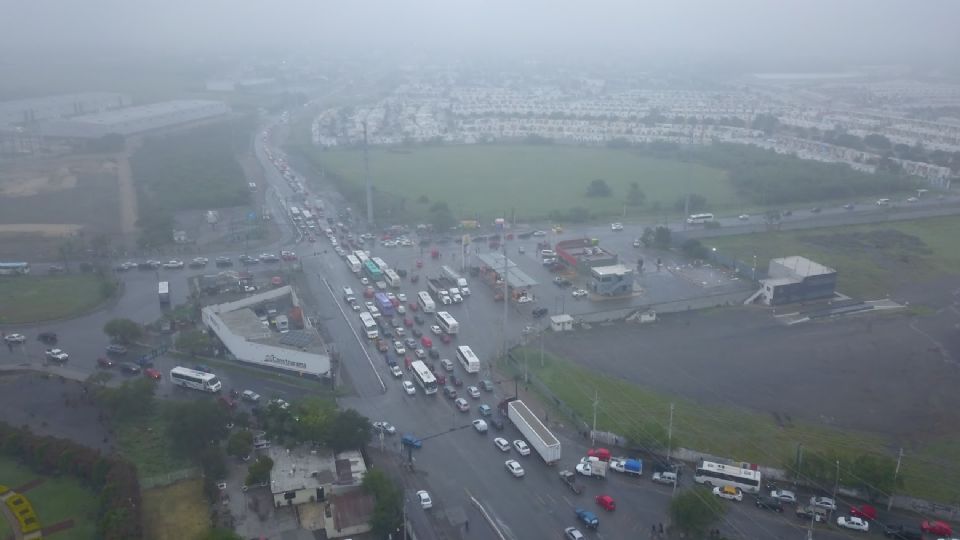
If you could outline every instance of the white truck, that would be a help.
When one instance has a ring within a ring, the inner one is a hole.
[[[46,349],[45,354],[47,360],[52,362],[63,363],[69,360],[69,355],[65,352],[60,349],[57,348],[53,349]]]
[[[521,400],[515,400],[507,403],[507,416],[547,464],[553,464],[559,462],[561,455],[561,444],[557,439],[529,409]]]
[[[463,296],[469,296],[471,293],[466,279],[462,277],[454,270],[447,266],[442,266],[441,269],[445,277],[452,281],[456,288],[459,289],[459,293]]]

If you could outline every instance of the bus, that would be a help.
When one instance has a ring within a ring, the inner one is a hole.
[[[364,268],[368,276],[373,282],[382,281],[383,277],[382,273],[375,263],[371,260],[367,260],[364,264]]]
[[[414,373],[415,377],[414,377],[423,390],[425,394],[436,394],[438,387],[436,379],[432,372],[427,367],[423,361],[417,360],[411,363],[411,369]]]
[[[351,272],[355,273],[359,273],[361,270],[361,265],[359,260],[353,255],[347,255],[346,260]]]
[[[691,225],[696,224],[703,224],[714,221],[715,217],[712,213],[703,213],[699,214],[692,214],[687,218],[686,223]]]
[[[362,265],[366,265],[365,264],[369,259],[365,251],[359,250],[353,252],[354,255]]]
[[[313,218],[313,216],[309,210],[304,209],[303,211],[302,209],[302,216],[304,220],[310,222]]]
[[[300,210],[295,206],[291,206],[290,209],[290,213],[292,218],[296,220],[300,218],[301,216]]]
[[[385,281],[390,287],[395,288],[399,288],[401,284],[400,276],[392,269],[387,268],[383,273]]]
[[[360,318],[363,329],[368,339],[375,339],[379,337],[379,329],[372,315],[367,312],[360,312]]]
[[[418,303],[421,309],[425,313],[434,313],[436,310],[436,306],[433,300],[427,291],[420,291],[417,293],[418,299]]]
[[[394,314],[394,305],[386,294],[382,292],[377,292],[374,296],[375,305],[384,317],[392,317]]]
[[[457,357],[464,369],[468,373],[478,373],[480,369],[480,363],[478,358],[469,346],[457,346]]]
[[[753,493],[759,493],[761,484],[761,475],[759,471],[741,467],[737,465],[727,465],[703,460],[697,466],[694,478],[697,483],[706,484],[714,486],[731,486],[739,488],[744,492]]]
[[[387,271],[385,270],[389,269],[389,267],[381,258],[377,257],[374,257],[370,260],[375,264],[376,264],[378,268],[382,273]]]
[[[455,318],[451,316],[448,312],[441,311],[436,313],[436,319],[437,323],[444,332],[448,334],[457,334],[459,330],[459,325]]]
[[[30,273],[30,265],[26,262],[0,262],[0,275],[25,275]]]
[[[171,369],[170,374],[171,382],[175,385],[187,388],[214,393],[221,390],[222,384],[219,380],[216,375],[188,368],[178,366]]]

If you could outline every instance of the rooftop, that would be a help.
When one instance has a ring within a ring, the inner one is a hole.
[[[269,456],[275,462],[271,475],[271,492],[276,494],[305,489],[313,489],[328,486],[335,482],[336,461],[332,452],[324,450],[312,450],[302,447],[291,449],[286,449],[279,446],[274,446],[269,449]]]
[[[806,258],[801,256],[789,256],[791,257],[780,258],[771,260],[771,264],[777,264],[791,271],[799,278],[836,273],[836,270]]]
[[[166,116],[187,111],[192,111],[197,109],[223,105],[223,102],[210,100],[174,100],[147,105],[137,106],[91,114],[78,116],[71,118],[72,122],[101,125],[107,126]]]
[[[506,276],[508,285],[513,288],[531,287],[538,284],[534,279],[518,268],[516,264],[504,257],[501,253],[493,252],[478,254],[477,258],[485,265],[502,275],[506,266]]]
[[[66,94],[14,100],[0,102],[0,110],[19,110],[39,108],[62,105],[72,105],[79,102],[96,101],[104,101],[118,99],[127,99],[126,95],[113,92],[83,92],[85,93]]]
[[[610,275],[624,275],[633,272],[633,269],[623,264],[618,264],[614,265],[595,267],[591,268],[592,273],[599,277]]]

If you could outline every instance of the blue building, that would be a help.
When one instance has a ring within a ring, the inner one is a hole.
[[[590,268],[591,281],[589,287],[594,293],[604,296],[615,296],[628,295],[633,292],[634,275],[634,270],[622,264],[616,264],[608,266],[599,266]]]

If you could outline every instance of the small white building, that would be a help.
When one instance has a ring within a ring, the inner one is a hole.
[[[558,314],[550,317],[551,329],[555,332],[569,331],[573,330],[573,326],[574,320],[572,316],[568,314]]]

